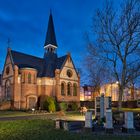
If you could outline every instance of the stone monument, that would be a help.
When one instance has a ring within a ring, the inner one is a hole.
[[[109,110],[106,110],[106,118],[105,129],[106,133],[113,133],[113,125],[112,116],[112,112],[109,108]]]
[[[85,130],[93,131],[92,130],[92,112],[86,112],[85,117]]]
[[[102,118],[104,117],[104,95],[100,96],[102,97],[96,97],[95,102],[95,115],[96,117],[101,119]]]
[[[100,119],[104,118],[104,110],[105,112],[104,107],[104,99],[105,101],[104,95],[101,95],[100,100]]]
[[[106,116],[106,110],[111,110],[112,108],[112,102],[111,97],[105,97],[104,100],[104,116]]]
[[[55,120],[55,127],[56,129],[60,129],[60,120]]]
[[[134,120],[133,116],[133,112],[125,112],[125,123],[123,132],[132,133],[134,132],[134,125],[133,120]]]

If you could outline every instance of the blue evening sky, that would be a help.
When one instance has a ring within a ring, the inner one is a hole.
[[[44,51],[43,47],[46,33],[47,29],[49,13],[51,8],[52,10],[57,41],[58,45],[58,49],[57,52],[59,56],[65,55],[67,52],[71,52],[72,57],[75,64],[77,68],[84,68],[81,62],[83,61],[84,55],[86,51],[86,43],[84,35],[85,33],[90,31],[92,23],[92,18],[96,9],[102,7],[105,0],[0,0],[0,73],[3,67],[8,45],[7,41],[9,37],[11,41],[10,46],[13,50],[15,50],[40,57],[43,57]]]

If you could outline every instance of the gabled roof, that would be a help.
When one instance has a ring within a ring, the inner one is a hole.
[[[38,76],[41,76],[42,75],[43,67],[43,60],[44,62],[43,58],[41,58],[30,55],[15,51],[11,50],[11,53],[14,64],[18,66],[20,68],[26,68],[24,67],[34,68],[38,70]]]
[[[61,69],[67,57],[67,55],[63,56],[59,58],[57,56],[55,53],[47,52],[44,57],[45,58],[41,58],[26,54],[12,50],[11,51],[11,56],[14,64],[18,66],[20,68],[27,68],[27,67],[36,69],[38,72],[38,77],[54,77],[55,75],[55,70],[57,69]]]
[[[61,69],[67,57],[67,55],[65,55],[57,59],[57,69]]]
[[[48,25],[47,34],[46,32],[46,37],[45,41],[44,46],[46,46],[50,44],[56,46],[57,46],[56,38],[55,33],[54,27],[52,14],[50,13]]]

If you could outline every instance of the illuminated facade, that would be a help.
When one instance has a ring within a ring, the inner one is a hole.
[[[118,101],[119,90],[118,89],[118,84],[116,83],[112,83],[110,84],[106,84],[102,86],[101,87],[100,94],[105,94],[103,95],[108,96],[112,97],[112,101]]]
[[[108,96],[112,97],[112,101],[118,101],[119,95],[119,90],[118,83],[116,82],[114,83],[113,83],[109,84],[111,83],[103,85],[101,88],[101,89],[100,93],[106,95],[104,96]],[[135,100],[140,99],[140,89],[139,89],[132,87],[130,88],[125,88],[124,90],[124,94],[122,100],[124,101]]]
[[[83,101],[88,101],[92,99],[92,93],[93,93],[90,87],[88,87],[82,86],[84,87],[80,87],[80,100]]]
[[[85,101],[89,100],[87,101],[95,100],[95,97],[99,96],[103,94],[107,97],[107,96],[112,97],[112,101],[118,101],[119,95],[119,93],[118,82],[114,82],[114,83],[105,84],[101,86],[100,91],[100,95],[94,91],[94,87],[90,86],[84,86],[80,88],[80,99],[81,101]],[[140,89],[136,88],[127,88],[124,90],[123,101],[136,100],[140,99]]]
[[[83,86],[81,86],[80,89],[80,101],[90,101],[95,100],[95,97],[99,96],[97,95],[99,94],[94,91],[94,87],[93,86],[85,85]]]

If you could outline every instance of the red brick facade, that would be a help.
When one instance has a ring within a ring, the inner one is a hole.
[[[3,101],[9,101],[11,102],[11,106],[7,105],[8,108],[21,109],[27,109],[35,107],[37,103],[38,99],[41,95],[46,95],[51,96],[56,98],[58,102],[71,102],[75,101],[75,102],[79,103],[80,99],[80,90],[79,92],[80,84],[80,78],[77,73],[72,62],[72,59],[69,63],[69,59],[71,59],[72,58],[68,55],[66,60],[62,68],[60,69],[56,69],[55,72],[55,76],[54,78],[46,77],[37,77],[37,75],[38,71],[36,69],[32,68],[24,67],[26,68],[20,68],[16,65],[13,66],[10,54],[10,48],[7,53],[7,55],[2,76],[2,97]],[[72,73],[72,77],[68,77],[67,74],[67,70],[68,70],[70,69]],[[64,95],[61,94],[62,87],[62,83],[65,83],[64,88]],[[68,82],[70,85],[70,95],[68,95]],[[10,84],[9,86],[7,90],[6,84],[8,80]],[[7,67],[10,67],[10,69],[8,73]],[[75,91],[76,95],[73,95]],[[76,85],[74,88],[74,84]]]

